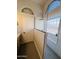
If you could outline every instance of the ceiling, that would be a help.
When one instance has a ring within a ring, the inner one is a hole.
[[[46,3],[48,0],[31,0],[33,1],[40,5],[42,7],[44,7]]]
[[[44,9],[45,5],[48,3],[52,2],[54,0],[31,0],[29,1],[33,1],[41,6],[42,9]]]
[[[17,0],[17,10],[20,11],[22,10],[20,9],[26,8],[24,7],[29,8],[33,11],[33,13],[36,15],[34,16],[42,17],[43,14],[46,10],[48,6],[53,0]]]

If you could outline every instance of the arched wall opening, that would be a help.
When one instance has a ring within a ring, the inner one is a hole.
[[[25,44],[27,42],[33,41],[33,35],[34,23],[34,14],[30,8],[22,8],[21,12],[20,12],[16,15],[18,15],[18,22],[23,36]]]
[[[34,26],[35,26],[35,22],[34,24],[35,20],[38,20],[40,19],[36,17],[36,19],[35,19],[35,15],[34,14],[30,8],[24,8],[21,10],[22,11],[18,13],[18,22],[22,30],[21,30],[23,38],[24,38],[24,42],[26,43],[29,42],[34,41],[34,43],[38,52],[38,53],[40,57],[40,59],[42,59],[43,53],[44,37],[44,33],[39,31],[40,30],[36,30]],[[27,10],[26,11],[26,9],[27,9]],[[31,12],[30,13],[30,11],[31,11]],[[37,25],[37,24],[36,23],[36,25]]]

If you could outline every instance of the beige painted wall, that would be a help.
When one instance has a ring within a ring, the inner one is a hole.
[[[22,18],[22,14],[19,12],[17,12],[17,18],[18,26],[22,29],[20,30],[24,30],[22,28],[23,25],[22,22],[23,22]]]
[[[40,58],[41,59],[42,59],[43,53],[44,40],[44,36],[46,34],[35,29],[34,30],[34,39],[35,45],[39,54]]]

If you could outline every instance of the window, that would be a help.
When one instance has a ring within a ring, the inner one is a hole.
[[[58,34],[58,31],[60,19],[61,15],[60,14],[61,10],[60,12],[60,1],[53,1],[48,7],[48,11],[47,9],[48,15],[47,28],[47,32],[52,34],[56,34],[54,35]]]
[[[53,34],[58,34],[58,30],[60,19],[60,17],[55,17],[57,18],[50,18],[47,22],[47,32]]]
[[[51,3],[48,7],[48,12],[50,12],[55,9],[59,7],[60,7],[60,1],[55,1]]]
[[[40,20],[36,19],[35,22],[35,27],[36,29],[44,31],[44,20]]]
[[[60,10],[61,6],[60,8],[61,4],[60,6],[60,1],[58,1],[54,0],[48,7],[47,12],[48,16],[48,20],[46,21],[47,23],[46,22],[47,26],[47,30],[46,28],[47,32],[46,30],[47,34],[47,42],[50,42],[46,44],[50,45],[48,44],[51,43],[52,43],[52,46],[54,42],[54,44],[58,44],[57,43],[58,38],[57,40],[58,36],[57,37],[58,34],[59,25],[61,17],[61,12]]]

